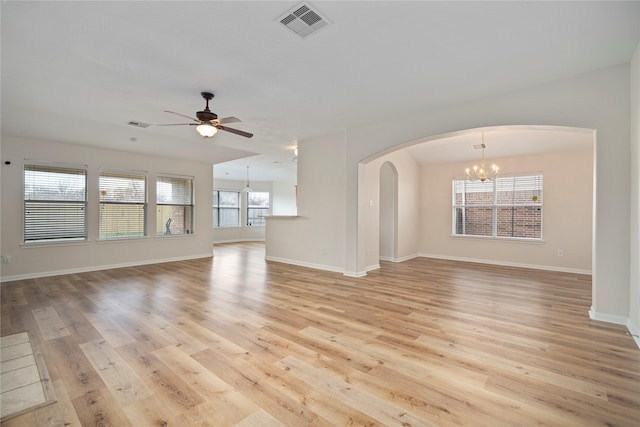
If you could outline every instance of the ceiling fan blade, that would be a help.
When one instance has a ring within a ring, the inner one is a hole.
[[[253,134],[236,129],[223,126],[219,125],[216,126],[217,129],[225,131],[249,138],[250,138],[254,135]]]
[[[196,125],[196,123],[175,123],[173,124],[156,124],[156,126],[173,126],[190,125]]]
[[[200,121],[197,119],[183,114],[167,110],[164,110],[164,112],[173,114],[186,118],[193,120],[199,123]]]
[[[233,117],[228,117],[222,118],[217,120],[218,124],[234,123],[241,122],[241,120],[237,118],[232,116]]]

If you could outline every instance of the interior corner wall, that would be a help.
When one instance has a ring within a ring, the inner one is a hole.
[[[240,203],[240,225],[236,227],[213,228],[213,239],[214,243],[242,242],[243,241],[265,241],[265,227],[260,226],[256,227],[251,227],[247,226],[247,204],[246,194],[242,192]],[[246,185],[246,181],[214,179],[213,185],[213,189],[220,190],[242,191]],[[270,193],[270,206],[273,207],[273,199],[274,197],[272,183],[270,182],[250,181],[250,185],[253,191],[264,191]]]
[[[1,201],[2,215],[0,227],[2,255],[11,256],[11,263],[2,265],[1,277],[3,281],[101,269],[212,256],[212,165],[175,159],[54,142],[19,138],[2,135]],[[87,165],[87,219],[88,241],[75,243],[69,242],[57,244],[23,244],[23,166],[25,159],[37,161]],[[147,175],[147,211],[148,237],[135,239],[99,241],[99,201],[98,188],[100,171],[106,169],[145,171]],[[195,203],[195,234],[181,236],[155,236],[155,218],[156,176],[164,173],[194,177]],[[10,161],[10,166],[4,163]]]
[[[344,272],[346,226],[345,225],[345,188],[346,184],[345,171],[345,134],[340,132],[308,140],[298,141],[298,199],[297,216],[292,218],[267,218],[266,235],[266,259],[340,272]]]
[[[437,258],[453,259],[590,274],[592,267],[593,155],[593,142],[578,151],[548,153],[508,158],[492,158],[504,173],[543,172],[542,204],[543,241],[539,242],[452,236],[452,176],[460,176],[468,164],[464,162],[425,165],[422,169],[422,179],[420,251],[422,255]],[[558,250],[563,250],[563,256],[558,256]]]
[[[396,261],[409,259],[418,255],[418,241],[420,221],[419,207],[420,193],[420,168],[412,156],[405,150],[398,150],[361,165],[363,176],[362,182],[363,186],[358,191],[364,195],[363,199],[365,203],[361,207],[366,223],[366,265],[365,270],[370,270],[378,265],[380,256],[379,251],[379,238],[380,168],[386,162],[393,164],[397,173],[397,212]]]
[[[359,199],[359,164],[363,161],[411,144],[424,138],[487,126],[532,125],[564,126],[597,130],[595,159],[596,187],[593,272],[592,311],[596,318],[625,323],[629,317],[630,229],[630,65],[625,64],[502,94],[442,108],[419,111],[399,117],[388,116],[385,120],[347,129],[346,154],[346,227],[347,233],[346,252],[346,271],[363,272],[368,262],[363,251],[367,230],[359,209],[365,202]]]
[[[630,296],[630,314],[628,327],[635,336],[640,335],[640,42],[631,61],[631,145],[630,166],[630,201],[631,205],[630,214]],[[636,342],[640,345],[640,338],[636,338]]]

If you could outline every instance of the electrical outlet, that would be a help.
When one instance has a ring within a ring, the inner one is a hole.
[[[11,256],[7,255],[5,255],[1,257],[2,264],[9,264],[11,261]]]

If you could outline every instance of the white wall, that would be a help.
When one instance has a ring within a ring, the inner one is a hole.
[[[1,229],[1,254],[11,256],[11,263],[1,265],[1,277],[3,281],[114,267],[211,256],[212,252],[212,165],[181,160],[107,150],[75,145],[2,136],[1,204],[2,208]],[[88,242],[79,243],[23,245],[23,167],[25,159],[41,161],[88,165]],[[99,214],[98,178],[101,169],[118,169],[144,171],[148,172],[148,237],[139,239],[107,241],[98,241]],[[194,177],[195,191],[195,233],[187,236],[155,236],[155,178],[160,172]]]
[[[630,317],[629,328],[636,336],[640,334],[640,43],[635,52],[631,65],[631,157],[630,196],[630,234],[631,238],[630,245]],[[636,341],[640,347],[640,338],[636,337]]]
[[[298,216],[294,218],[278,217],[268,218],[266,230],[266,259],[342,272],[344,268],[345,252],[345,186],[345,141],[343,132],[311,140],[298,142]]]
[[[297,215],[296,192],[296,181],[274,181],[272,184],[272,215]]]
[[[592,260],[592,234],[593,188],[592,184],[593,166],[593,143],[586,145],[583,150],[522,157],[490,159],[498,164],[503,172],[543,172],[543,243],[502,240],[482,239],[470,237],[452,237],[452,177],[461,175],[469,162],[426,165],[422,169],[422,179],[420,251],[423,256],[532,267],[591,274]],[[558,249],[563,250],[564,256],[558,257]]]
[[[265,227],[247,226],[246,201],[246,195],[242,192],[240,203],[240,226],[236,227],[213,228],[213,235],[214,243],[236,242],[247,241],[265,241]],[[215,179],[213,185],[213,189],[218,190],[242,191],[246,186],[246,181],[227,180]],[[273,187],[271,182],[250,181],[250,186],[253,191],[262,191],[270,193],[270,207],[273,203]]]

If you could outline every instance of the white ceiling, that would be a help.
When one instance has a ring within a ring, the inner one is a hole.
[[[592,150],[594,145],[594,136],[592,131],[581,129],[562,128],[539,126],[508,126],[504,127],[494,127],[472,130],[434,139],[410,146],[406,149],[420,165],[461,161],[470,161],[469,167],[474,162],[479,164],[482,154],[481,148],[475,148],[482,144],[484,132],[485,154],[487,162],[496,159],[554,152],[585,150]]]
[[[251,180],[275,180],[295,176],[293,149],[298,141],[364,123],[390,119],[418,110],[448,105],[628,62],[640,38],[640,2],[526,2],[316,1],[309,3],[332,23],[303,40],[278,23],[276,19],[300,3],[287,1],[129,2],[49,2],[7,1],[2,3],[1,109],[3,134],[89,145],[218,163],[240,159],[214,168],[216,177],[245,180],[246,165],[251,165]],[[244,121],[231,126],[256,134],[251,140],[222,132],[208,140],[202,140],[190,126],[134,128],[126,123],[133,120],[154,124],[184,122],[162,110],[171,110],[192,116],[205,106],[199,92],[207,89],[217,94],[210,107],[221,117],[236,116]],[[430,143],[432,149],[443,151],[446,144]],[[419,156],[451,158],[450,153]]]

